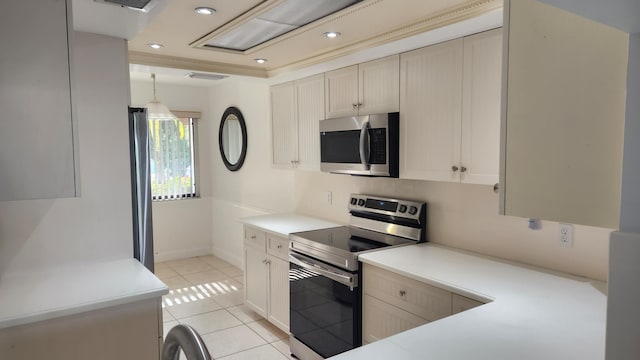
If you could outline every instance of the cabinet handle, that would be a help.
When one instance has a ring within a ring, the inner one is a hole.
[[[404,290],[400,290],[399,293],[400,296],[403,297],[406,295],[406,291]]]
[[[457,172],[459,169],[458,167],[454,165],[454,166],[451,167],[451,168],[453,172]]]
[[[460,168],[461,173],[462,172],[466,172],[467,170],[467,168],[463,166]]]
[[[282,244],[278,244],[277,247],[279,249],[281,249],[283,247]]]
[[[357,107],[359,110],[361,106],[362,107],[363,104],[362,103],[358,103],[357,106]]]
[[[352,104],[352,108],[354,111],[358,109],[358,104]]]
[[[265,264],[270,264],[271,262],[271,260],[265,260]]]
[[[250,238],[252,239],[256,239],[256,235],[251,235]]]

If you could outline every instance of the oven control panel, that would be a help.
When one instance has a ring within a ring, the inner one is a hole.
[[[426,203],[409,200],[395,199],[381,197],[377,196],[360,194],[351,194],[348,208],[350,212],[368,212],[414,219],[419,219],[426,210]]]

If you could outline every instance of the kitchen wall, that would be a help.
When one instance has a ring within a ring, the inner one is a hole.
[[[242,226],[237,220],[242,217],[259,215],[272,212],[290,212],[294,210],[294,173],[289,170],[271,169],[271,142],[269,88],[267,84],[261,80],[236,78],[221,81],[212,87],[209,94],[210,110],[215,122],[209,137],[213,140],[212,178],[213,214],[212,230],[213,236],[213,250],[215,254],[238,266],[242,266]],[[248,136],[247,156],[243,166],[238,172],[228,172],[221,159],[218,148],[218,134],[220,119],[228,106],[235,106],[241,110],[246,123]]]
[[[127,106],[129,101],[129,85],[127,47],[125,40],[99,35],[76,32],[73,41],[74,49],[75,103],[77,111],[80,167],[81,196],[77,198],[0,202],[0,271],[2,275],[36,270],[46,267],[108,259],[133,257],[133,244],[130,184],[128,124]]]
[[[195,111],[201,112],[201,118],[198,122],[197,152],[198,160],[200,198],[169,201],[153,202],[152,209],[154,245],[154,260],[159,261],[210,254],[212,246],[211,220],[212,216],[212,160],[217,150],[216,143],[210,135],[216,122],[210,111],[209,100],[209,88],[205,86],[180,85],[161,82],[163,75],[157,74],[156,98],[172,110]],[[144,107],[146,103],[153,99],[153,84],[150,80],[131,80],[131,103],[135,106]]]
[[[346,208],[350,193],[361,193],[392,197],[424,200],[428,205],[428,241],[449,246],[556,270],[601,280],[607,280],[609,234],[612,230],[574,225],[574,243],[572,248],[562,247],[557,239],[557,223],[543,220],[541,230],[528,230],[528,219],[502,216],[498,215],[498,194],[494,193],[492,186],[378,178],[368,178],[299,171],[295,175],[296,187],[296,208],[298,212],[344,223],[349,222]],[[326,191],[331,191],[333,200],[330,206],[326,200]]]

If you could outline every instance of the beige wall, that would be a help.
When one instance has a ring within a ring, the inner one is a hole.
[[[344,223],[348,222],[347,202],[351,193],[361,193],[426,201],[428,205],[428,239],[432,242],[556,270],[601,280],[607,280],[609,234],[611,230],[574,225],[574,244],[572,248],[562,247],[557,239],[557,222],[543,221],[541,230],[528,230],[528,219],[498,216],[498,195],[493,192],[492,186],[378,178],[368,178],[300,171],[296,175],[296,208],[298,212]],[[333,205],[326,204],[326,191],[332,191]]]
[[[201,112],[201,118],[198,122],[197,154],[198,160],[200,198],[157,202],[153,202],[152,211],[155,261],[161,261],[179,258],[210,254],[212,245],[211,225],[212,213],[211,185],[212,181],[211,171],[212,163],[216,148],[211,148],[213,143],[210,134],[215,121],[209,110],[209,87],[170,84],[161,82],[162,76],[158,74],[157,93],[157,99],[173,110],[194,111]],[[131,101],[133,105],[142,107],[153,98],[153,84],[149,81],[131,81]]]
[[[237,220],[242,217],[259,215],[272,212],[291,212],[294,208],[294,173],[290,170],[271,169],[271,146],[269,86],[259,80],[246,80],[236,78],[222,81],[211,88],[210,96],[211,112],[214,124],[209,135],[212,140],[212,193],[213,219],[212,223],[213,249],[215,254],[238,266],[242,266],[242,226]],[[228,106],[234,106],[240,109],[247,125],[248,141],[247,156],[243,166],[239,171],[233,172],[228,171],[221,160],[218,147],[218,134],[220,119]]]

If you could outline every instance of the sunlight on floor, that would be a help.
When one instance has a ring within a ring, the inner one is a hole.
[[[163,308],[179,305],[183,303],[188,303],[193,302],[214,296],[228,294],[242,290],[235,285],[229,284],[225,281],[218,281],[216,282],[212,282],[175,289],[170,290],[168,294],[163,297]]]

